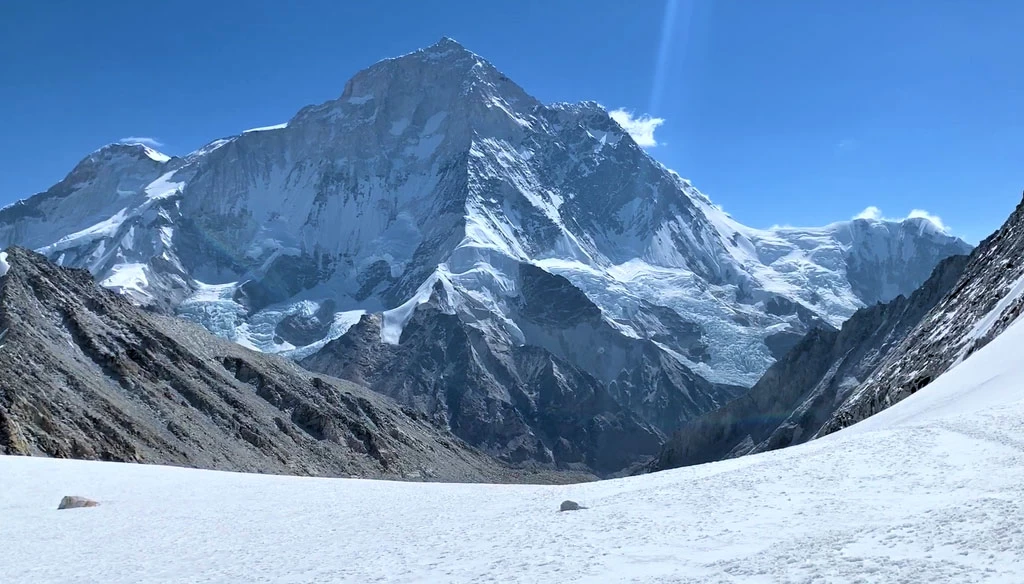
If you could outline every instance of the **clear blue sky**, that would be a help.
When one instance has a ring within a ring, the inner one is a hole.
[[[90,150],[127,136],[154,136],[169,154],[184,154],[214,138],[286,120],[304,105],[336,98],[349,76],[382,58],[403,54],[449,35],[483,56],[543,101],[593,100],[662,118],[651,154],[686,177],[743,222],[755,226],[821,224],[850,217],[872,204],[894,218],[919,207],[942,217],[955,233],[974,241],[998,227],[1016,204],[1024,187],[1024,74],[1024,3],[1017,0],[769,0],[679,0],[669,22],[665,2],[522,0],[511,2],[343,2],[328,0],[293,2],[5,0],[0,11],[0,205],[50,187]]]

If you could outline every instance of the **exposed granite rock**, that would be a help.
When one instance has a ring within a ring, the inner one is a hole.
[[[275,333],[278,337],[297,346],[308,345],[324,337],[328,332],[333,321],[335,306],[335,301],[328,299],[322,303],[316,312],[310,315],[300,313],[287,316],[276,326]]]
[[[691,370],[652,340],[624,336],[603,318],[600,309],[567,279],[525,263],[518,268],[522,290],[513,314],[529,345],[535,345],[589,373],[607,387],[608,393],[624,408],[668,435],[686,421],[720,406],[744,392],[745,388],[709,382]],[[690,338],[682,346],[698,354],[707,353],[698,325],[686,322],[671,310],[662,308],[660,313],[674,313],[673,328],[690,331]]]

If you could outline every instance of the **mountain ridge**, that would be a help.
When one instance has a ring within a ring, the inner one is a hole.
[[[379,62],[353,76],[337,99],[300,109],[288,122],[215,141],[184,157],[164,159],[132,145],[113,148],[51,189],[0,215],[0,245],[28,244],[59,264],[87,268],[104,285],[160,311],[177,314],[243,346],[298,359],[310,358],[347,333],[366,313],[380,314],[380,343],[397,346],[410,319],[442,288],[444,298],[435,316],[452,315],[485,338],[489,348],[503,354],[520,346],[540,347],[577,373],[597,379],[617,402],[661,433],[734,397],[736,387],[748,387],[797,340],[822,321],[836,328],[860,307],[915,289],[942,258],[966,251],[970,246],[916,219],[897,223],[861,219],[816,229],[753,230],[732,219],[686,180],[654,160],[595,102],[543,105],[485,60],[447,38],[429,48]],[[567,327],[553,319],[539,325],[519,309],[529,279],[524,264],[561,279],[579,293],[560,296],[568,312],[590,302],[600,314]],[[592,333],[602,338],[601,347],[573,348]],[[652,404],[677,404],[664,413]]]
[[[588,478],[585,473],[548,473],[508,467],[473,449],[421,415],[357,385],[307,372],[284,359],[251,351],[215,337],[195,324],[138,309],[122,297],[96,286],[88,271],[56,267],[39,254],[13,246],[1,254],[10,267],[0,278],[0,453],[186,466],[223,470],[321,476],[356,476],[414,480],[563,482]]]

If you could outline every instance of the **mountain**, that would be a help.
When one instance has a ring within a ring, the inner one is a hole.
[[[310,374],[286,359],[254,352],[219,338],[186,321],[141,310],[122,296],[96,286],[87,271],[56,267],[36,253],[13,246],[0,255],[5,270],[0,276],[0,453],[180,465],[224,470],[305,475],[355,476],[458,481],[563,481],[573,478],[506,468],[418,414],[355,384]]]
[[[1018,260],[1024,250],[1024,200],[1001,227],[967,256],[953,256],[941,262],[927,282],[910,296],[860,310],[844,323],[841,331],[814,329],[784,357],[774,364],[750,391],[722,408],[685,423],[665,445],[650,469],[658,470],[696,464],[789,446],[831,433],[869,418],[920,390],[1004,332],[1024,311],[1024,265]]]
[[[416,307],[395,346],[381,341],[382,317],[366,315],[339,339],[328,343],[322,350],[300,362],[305,368],[355,381],[428,414],[436,422],[448,425],[456,435],[500,458],[515,462],[534,460],[568,466],[579,465],[603,474],[614,473],[644,457],[655,456],[663,440],[661,433],[638,418],[623,396],[613,396],[605,385],[539,346],[499,344],[446,310],[450,305],[443,286],[437,284],[429,301]],[[556,322],[592,332],[601,325],[600,311],[564,279],[523,263],[521,270],[524,285],[517,314],[525,314],[531,323]],[[679,415],[683,407],[713,408],[713,404],[663,404],[662,416]],[[543,303],[560,293],[578,295],[576,302]],[[641,350],[644,341],[628,339]],[[623,340],[610,334],[605,341]],[[609,354],[618,348],[608,344]]]
[[[817,434],[824,435],[858,422],[883,410],[915,393],[989,343],[1017,321],[1024,310],[1024,263],[1020,260],[1024,252],[1024,199],[1000,228],[979,244],[971,255],[960,279],[949,293],[905,337],[896,349],[890,352],[874,374],[857,387]]]
[[[651,431],[661,440],[683,422],[733,400],[814,326],[838,327],[859,308],[913,292],[941,259],[971,249],[924,218],[895,222],[861,219],[815,228],[752,229],[737,223],[683,178],[654,161],[597,103],[541,104],[489,63],[448,38],[430,47],[374,65],[351,78],[338,99],[301,109],[290,121],[217,140],[182,158],[168,157],[141,145],[110,145],[91,154],[54,188],[0,211],[0,245],[18,244],[37,250],[61,265],[86,268],[104,285],[158,311],[177,314],[243,346],[303,360],[308,366],[351,376],[449,423],[465,439],[511,460],[522,455],[557,464],[576,463],[602,439],[592,435],[566,448],[562,440],[578,440],[537,416],[536,408],[555,396],[572,422],[601,419],[631,436],[614,461],[646,456]],[[434,382],[436,343],[405,330],[411,324],[447,330],[463,346],[450,374],[472,380],[471,387]],[[364,360],[331,364],[336,341]],[[378,356],[391,353],[424,366],[387,368]],[[474,404],[470,418],[457,412],[463,390]]]
[[[763,377],[745,394],[721,408],[684,424],[664,446],[651,469],[660,470],[698,464],[791,446],[812,439],[832,417],[857,387],[868,379],[921,321],[956,285],[968,261],[968,256],[952,256],[940,262],[929,279],[909,297],[899,296],[891,301],[858,310],[838,331],[825,328],[815,328],[767,371]]]

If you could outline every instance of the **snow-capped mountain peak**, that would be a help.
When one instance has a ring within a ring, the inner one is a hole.
[[[817,229],[751,229],[726,214],[686,180],[655,161],[596,102],[543,105],[486,61],[449,38],[430,47],[377,63],[351,77],[338,99],[303,108],[289,122],[215,141],[184,158],[162,161],[139,144],[101,148],[51,190],[0,212],[0,246],[15,243],[38,249],[60,264],[88,267],[104,284],[194,320],[220,335],[261,350],[307,357],[360,322],[364,313],[381,313],[380,340],[401,344],[404,327],[420,308],[451,315],[495,347],[541,347],[566,367],[602,381],[619,402],[644,411],[694,415],[730,392],[712,384],[748,385],[815,323],[838,324],[858,308],[916,288],[940,259],[970,247],[919,222],[850,221]],[[524,289],[562,290],[563,313],[528,309]],[[659,399],[677,405],[655,409]]]

